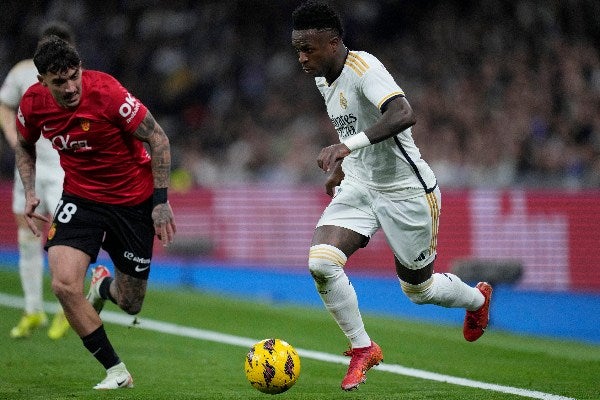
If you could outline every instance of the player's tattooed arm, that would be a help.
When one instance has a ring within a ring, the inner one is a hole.
[[[151,161],[155,192],[155,202],[157,192],[165,192],[161,194],[162,199],[155,203],[152,213],[152,218],[154,223],[155,233],[159,238],[164,247],[172,243],[176,228],[172,209],[166,198],[166,190],[169,186],[170,168],[171,162],[170,145],[168,137],[149,111],[148,112],[134,134],[139,139],[149,144],[151,157]]]
[[[36,155],[35,144],[28,143],[20,134],[15,149],[15,162],[21,178],[26,193],[34,190],[35,186],[35,172]]]
[[[42,221],[49,222],[48,218],[35,212],[36,207],[39,205],[40,201],[35,192],[35,180],[36,170],[35,166],[36,160],[36,151],[35,144],[29,143],[19,134],[18,139],[15,149],[15,163],[20,175],[23,184],[25,195],[25,205],[24,214],[25,220],[33,233],[39,237],[41,232],[33,220],[34,218]]]
[[[169,185],[169,181],[171,161],[170,145],[168,137],[149,111],[134,133],[137,138],[149,144],[152,163],[152,169],[155,188],[167,188]]]

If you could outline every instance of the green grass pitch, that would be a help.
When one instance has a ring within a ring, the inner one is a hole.
[[[297,348],[338,357],[347,347],[346,340],[328,314],[321,308],[306,308],[285,304],[270,304],[229,298],[187,289],[164,288],[151,285],[137,327],[105,322],[105,327],[114,346],[134,377],[134,389],[100,392],[92,390],[92,386],[104,378],[104,370],[83,347],[79,338],[71,331],[66,338],[55,342],[47,338],[45,330],[36,331],[29,339],[10,340],[8,332],[20,316],[21,309],[0,305],[0,367],[0,399],[264,399],[270,397],[253,389],[244,377],[243,364],[247,348],[242,345],[219,342],[219,334],[255,340],[271,337],[283,338]],[[460,327],[381,317],[367,314],[365,321],[369,333],[383,348],[385,360],[381,367],[398,368],[467,379],[478,384],[472,387],[398,373],[377,367],[369,372],[367,382],[354,392],[343,392],[339,387],[347,366],[301,355],[302,372],[295,386],[277,397],[284,399],[392,399],[415,400],[429,399],[462,400],[543,398],[552,399],[600,399],[600,346],[517,335],[494,331],[493,327],[476,343],[468,343],[463,339]],[[216,333],[215,341],[148,329],[146,322],[157,321]],[[21,296],[20,284],[16,272],[0,268],[0,293]],[[480,383],[522,389],[522,395],[481,388]],[[45,300],[55,302],[46,281]],[[119,310],[113,305],[107,303],[108,316]]]

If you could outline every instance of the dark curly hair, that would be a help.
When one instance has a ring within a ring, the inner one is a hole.
[[[35,65],[40,75],[48,72],[55,73],[64,72],[72,68],[76,68],[80,66],[81,62],[80,56],[73,45],[55,35],[51,35],[39,41],[39,43],[33,58]]]
[[[42,39],[54,35],[72,44],[74,43],[74,34],[70,26],[64,22],[60,21],[51,21],[43,26],[40,31],[39,39]]]
[[[294,10],[292,14],[293,24],[293,30],[306,30],[310,29],[325,30],[332,30],[338,34],[341,38],[343,35],[343,29],[341,20],[338,14],[329,4],[312,0],[310,0],[303,3]]]

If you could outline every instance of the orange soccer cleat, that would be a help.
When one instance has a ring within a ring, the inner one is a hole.
[[[348,370],[342,382],[341,387],[342,389],[347,391],[355,389],[362,383],[366,381],[366,372],[374,366],[379,364],[383,360],[383,356],[381,348],[375,342],[371,342],[371,346],[363,348],[357,348],[351,349],[345,352],[344,355],[352,357],[351,358]]]
[[[467,311],[466,314],[463,327],[463,334],[465,339],[470,342],[476,341],[480,337],[482,336],[489,322],[489,310],[491,297],[493,289],[491,285],[486,282],[480,282],[475,286],[483,295],[485,299],[483,305],[478,310],[472,311]]]

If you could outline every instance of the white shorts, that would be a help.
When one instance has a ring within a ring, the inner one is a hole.
[[[43,215],[51,215],[53,214],[62,195],[64,173],[60,168],[52,179],[36,179],[36,196],[40,199],[40,203],[36,209],[36,212]],[[14,214],[23,214],[25,207],[25,194],[21,179],[17,171],[16,170],[13,187],[13,201],[12,206]]]
[[[427,194],[423,193],[407,199],[399,199],[384,192],[377,191],[343,180],[337,193],[324,211],[316,226],[332,225],[349,229],[370,238],[381,228],[391,249],[403,266],[412,269],[419,269],[434,261],[436,254],[437,239],[441,207],[441,193],[437,186],[433,192]]]

